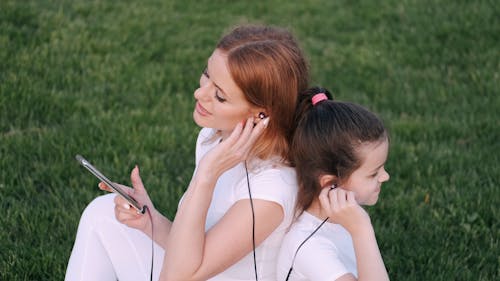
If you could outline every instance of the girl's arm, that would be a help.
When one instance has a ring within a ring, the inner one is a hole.
[[[371,225],[365,227],[365,229],[360,229],[359,233],[353,233],[352,236],[356,258],[358,273],[358,280],[389,280],[387,272],[379,250],[373,228]]]
[[[319,198],[321,206],[326,212],[332,221],[342,225],[351,235],[353,242],[356,258],[358,274],[358,281],[362,281],[369,280],[373,281],[380,280],[389,280],[389,278],[378,246],[373,228],[369,217],[365,210],[356,202],[354,193],[340,188],[334,189],[324,188],[320,194]],[[337,279],[337,281],[341,281],[356,280],[352,274],[347,274]]]
[[[204,232],[207,213],[212,199],[213,190],[218,179],[224,172],[246,159],[248,152],[257,138],[265,127],[265,122],[260,122],[254,127],[252,118],[249,118],[243,129],[243,124],[238,124],[229,137],[224,140],[203,156],[195,172],[171,227],[167,245],[165,257],[160,280],[205,280],[221,272],[251,252],[252,248],[252,215],[249,200],[241,200],[237,202],[227,211],[222,219],[208,231]],[[278,227],[284,217],[284,212],[279,204],[264,200],[254,200],[255,221],[257,222],[255,230],[256,246],[260,243]]]

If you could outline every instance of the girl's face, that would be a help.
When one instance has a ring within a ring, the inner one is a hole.
[[[200,84],[199,88],[195,90],[194,95],[196,102],[193,117],[196,124],[202,127],[214,128],[221,131],[224,136],[231,132],[238,122],[241,122],[252,116],[257,116],[258,110],[251,106],[245,98],[243,93],[235,83],[232,78],[227,65],[227,56],[221,51],[216,49],[212,54],[208,60],[207,68],[204,70],[200,80]]]
[[[390,177],[388,173],[385,171],[384,167],[388,154],[388,149],[389,145],[388,140],[383,140],[385,141],[375,143],[363,144],[359,147],[358,153],[363,161],[361,166],[351,174],[347,181],[340,186],[341,188],[352,191],[355,193],[358,204],[363,205],[373,205],[377,202],[382,183],[388,181]]]

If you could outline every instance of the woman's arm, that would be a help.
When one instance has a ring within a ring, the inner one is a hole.
[[[165,257],[160,280],[204,280],[219,273],[238,261],[252,250],[252,215],[249,200],[241,200],[235,203],[226,213],[222,219],[207,232],[205,232],[205,225],[207,213],[212,199],[213,190],[218,179],[224,172],[246,159],[248,152],[257,138],[266,126],[261,122],[254,127],[252,118],[249,118],[243,129],[243,124],[238,124],[230,136],[217,145],[201,159],[171,226]],[[280,204],[264,200],[254,200],[254,206],[256,225],[255,233],[256,243],[261,243],[282,222],[284,214]]]
[[[194,213],[201,210],[196,207],[192,208],[183,208],[184,212],[176,216],[170,235],[160,280],[205,280],[223,271],[244,257],[252,251],[252,216],[249,199],[245,199],[237,202],[232,206],[220,221],[205,233],[204,224],[204,215]],[[253,199],[256,225],[255,232],[256,246],[263,242],[282,222],[284,215],[281,206],[274,202]],[[184,197],[183,205],[189,202]],[[183,223],[176,225],[179,221]]]
[[[357,265],[358,275],[358,281],[364,281],[369,280],[373,281],[384,280],[389,280],[387,272],[376,240],[374,231],[369,217],[365,210],[356,202],[354,193],[340,188],[332,190],[329,188],[324,188],[320,194],[319,199],[322,207],[333,221],[342,225],[351,235],[353,242]],[[336,279],[339,281],[356,280],[353,275],[348,274]]]

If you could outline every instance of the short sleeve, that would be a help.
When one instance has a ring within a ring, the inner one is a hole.
[[[293,270],[300,273],[302,275],[308,280],[321,281],[332,281],[349,272],[346,267],[339,258],[337,248],[329,241],[321,237],[316,237],[318,238],[309,240],[302,246],[298,252],[294,263]]]
[[[249,173],[250,185],[250,189],[253,199],[260,199],[275,202],[282,206],[285,213],[288,216],[293,213],[297,191],[297,184],[295,170],[292,168],[284,166],[277,166],[269,165],[269,167],[259,169],[259,171],[255,173]],[[245,176],[239,183],[235,191],[235,201],[243,199],[249,199],[249,193],[246,178]]]

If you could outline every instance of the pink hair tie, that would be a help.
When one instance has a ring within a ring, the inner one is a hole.
[[[311,100],[312,100],[312,104],[313,106],[317,104],[319,102],[324,100],[328,100],[328,97],[324,94],[326,93],[318,93],[313,96]]]

